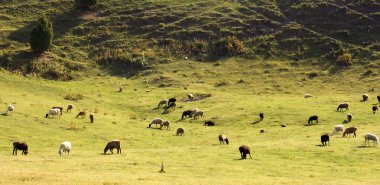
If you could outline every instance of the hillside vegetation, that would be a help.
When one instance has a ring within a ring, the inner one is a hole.
[[[36,75],[51,79],[68,80],[90,74],[99,74],[103,70],[116,74],[129,76],[139,70],[153,67],[157,64],[170,62],[174,59],[187,57],[203,61],[218,60],[226,57],[239,56],[250,58],[280,58],[293,60],[316,59],[325,64],[329,61],[334,61],[344,53],[349,53],[355,59],[375,60],[380,57],[379,33],[380,29],[380,4],[374,0],[329,0],[325,1],[295,0],[276,1],[272,0],[177,0],[99,0],[97,6],[87,11],[74,9],[74,1],[62,0],[2,0],[0,7],[0,64],[3,68],[23,74]],[[30,53],[29,39],[30,31],[39,17],[45,13],[53,21],[54,33],[53,49],[41,56],[36,56]]]

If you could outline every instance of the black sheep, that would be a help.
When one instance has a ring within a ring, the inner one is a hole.
[[[377,110],[378,112],[378,107],[377,106],[373,106],[372,108],[374,115],[376,112]]]
[[[176,98],[170,98],[168,101],[168,105],[170,105],[170,103],[175,103],[176,102]]]
[[[242,144],[239,148],[239,149],[242,159],[246,159],[246,155],[249,154],[250,158],[252,159],[250,152],[250,150],[249,146],[243,145]]]
[[[327,134],[325,134],[321,136],[321,142],[323,146],[327,146],[327,142],[329,145],[329,135]]]
[[[183,110],[182,119],[181,117],[182,120],[187,117],[186,116],[190,117],[188,118],[192,118],[193,111],[191,110],[185,110],[184,112]]]
[[[121,154],[120,141],[118,140],[114,140],[109,142],[108,142],[104,150],[104,154],[106,154],[107,150],[110,150],[113,155],[113,149],[116,148],[117,150],[118,155],[120,151],[120,155]]]
[[[264,117],[264,114],[263,113],[259,113],[260,121],[263,121]]]
[[[380,94],[379,96],[378,94],[377,99],[380,105]]]
[[[28,153],[28,145],[26,143],[22,142],[13,142],[13,155],[17,155],[17,150],[22,150],[22,155],[27,155]]]
[[[90,123],[94,123],[94,114],[92,112],[89,116],[90,120]]]
[[[212,121],[207,121],[203,124],[206,126],[215,126],[215,123]]]
[[[176,107],[176,103],[174,102],[170,102],[166,108],[166,109],[175,108]]]
[[[310,116],[308,122],[308,124],[312,124],[313,121],[317,121],[315,122],[318,123],[318,116],[316,115],[312,115],[314,116]]]

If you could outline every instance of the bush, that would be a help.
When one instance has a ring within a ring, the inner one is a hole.
[[[214,43],[214,56],[233,56],[239,54],[243,54],[244,52],[244,47],[241,41],[235,37],[228,37],[223,39],[222,39]]]
[[[75,0],[75,5],[77,8],[84,9],[89,9],[97,3],[97,0]]]
[[[81,94],[70,93],[68,94],[64,97],[64,99],[68,100],[79,101],[77,100],[82,100],[83,99],[83,95]]]
[[[352,64],[352,58],[351,54],[347,53],[345,53],[343,54],[337,58],[337,62],[340,66],[341,65],[347,66]]]
[[[36,26],[35,27],[31,32],[30,42],[31,48],[34,52],[36,52],[40,53],[45,51],[49,49],[52,44],[53,34],[53,29],[51,21],[45,16],[39,19]]]

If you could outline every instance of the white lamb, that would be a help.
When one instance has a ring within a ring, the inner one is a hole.
[[[345,127],[341,124],[335,126],[333,131],[333,135],[337,133],[338,132],[343,132],[344,128]]]
[[[45,116],[47,119],[50,115],[51,116],[54,118],[58,117],[59,119],[60,117],[60,109],[50,109],[49,111]]]
[[[13,114],[14,108],[14,106],[12,105],[8,105],[6,112],[7,116],[9,112],[10,113]]]
[[[62,143],[61,142],[60,148],[58,154],[59,152],[60,156],[64,153],[66,153],[67,151],[68,156],[71,150],[71,142],[66,141]]]
[[[365,141],[365,145],[368,143],[369,146],[369,140],[375,141],[374,142],[374,146],[377,146],[379,142],[379,138],[374,134],[370,133],[368,133],[364,135]]]

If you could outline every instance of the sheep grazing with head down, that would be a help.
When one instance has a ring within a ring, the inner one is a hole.
[[[162,127],[162,123],[163,125],[164,120],[160,118],[154,118],[150,123],[148,126],[149,129],[153,123],[154,125],[155,123],[156,127],[159,125],[161,129]]]
[[[374,115],[378,110],[378,107],[377,106],[373,106],[372,109]]]
[[[89,117],[90,119],[90,123],[94,123],[94,113],[90,113]]]
[[[175,110],[176,106],[176,103],[175,102],[171,102],[171,104],[170,102],[166,108],[167,109],[174,108]]]
[[[165,105],[167,104],[168,100],[169,99],[162,99],[159,103],[157,107],[159,108],[160,106]]]
[[[370,133],[366,133],[364,136],[365,140],[365,146],[367,146],[367,142],[369,147],[369,142],[371,139],[374,143],[374,146],[377,146],[379,142],[379,138],[374,134]]]
[[[166,127],[167,130],[170,130],[170,122],[166,120],[167,121],[163,121],[161,125],[160,130],[162,127]]]
[[[344,111],[349,110],[349,104],[347,103],[341,103],[337,108],[337,113],[339,111],[343,111],[344,108]]]
[[[183,119],[187,117],[192,118],[193,112],[193,110],[186,110],[184,111],[183,111],[181,119],[183,120]]]
[[[345,127],[341,124],[335,126],[333,131],[333,135],[339,132],[343,132],[344,128]]]
[[[67,107],[67,113],[71,112],[70,113],[71,113],[72,109],[75,107],[71,104],[70,103]]]
[[[62,143],[61,144],[58,152],[60,156],[64,153],[68,152],[66,153],[69,155],[70,155],[71,147],[71,145],[72,147],[71,142],[66,141]]]
[[[60,109],[50,109],[48,113],[46,113],[45,118],[48,118],[50,116],[54,118],[58,118],[56,117],[60,118],[61,113],[60,115]]]
[[[194,119],[200,118],[198,117],[204,118],[203,111],[200,111],[200,110],[194,113]]]
[[[318,125],[318,116],[316,115],[312,115],[314,116],[310,116],[308,122],[309,125],[313,123],[314,120]]]
[[[229,140],[228,139],[224,134],[220,134],[218,137],[218,138],[220,142],[220,144],[225,144],[226,142],[227,146],[229,144]]]
[[[362,96],[362,100],[363,102],[368,100],[369,96],[368,94],[363,94]]]
[[[14,110],[14,106],[12,105],[8,105],[6,110],[5,113],[7,115],[9,114],[7,113],[13,114]]]
[[[351,134],[355,135],[352,137],[356,137],[356,133],[357,129],[356,127],[350,127],[346,129],[345,130],[343,134],[343,138],[344,137],[347,135],[349,135],[349,138]]]
[[[60,115],[62,115],[63,109],[63,107],[61,106],[55,106],[51,108],[54,109],[59,109],[60,111]]]
[[[104,154],[106,154],[106,153],[109,149],[113,155],[113,149],[117,148],[115,149],[117,149],[117,154],[119,154],[120,153],[121,155],[120,141],[118,140],[115,140],[108,142],[104,150]]]
[[[168,105],[171,103],[176,103],[176,98],[170,98],[168,101]]]
[[[215,123],[212,121],[206,121],[204,124],[204,126],[215,126]]]
[[[85,118],[87,113],[85,112],[87,111],[81,111],[77,114],[76,118],[77,118],[81,117],[82,119]]]
[[[353,116],[350,112],[348,115],[347,113],[347,118],[348,122],[352,122],[351,121],[353,117]]]
[[[239,149],[241,156],[242,159],[246,159],[247,154],[249,154],[250,158],[252,159],[250,152],[250,150],[249,146],[243,145],[242,144],[239,148]]]
[[[22,155],[27,155],[28,153],[28,145],[24,142],[13,142],[13,155],[17,155],[17,150],[22,150]]]
[[[180,135],[181,137],[184,133],[184,129],[182,128],[178,128],[176,132],[176,135],[179,136]]]
[[[323,146],[327,146],[327,143],[329,146],[329,135],[327,134],[323,134],[321,137],[321,142]]]
[[[193,100],[194,99],[194,95],[192,94],[188,94],[188,98],[189,100]]]

